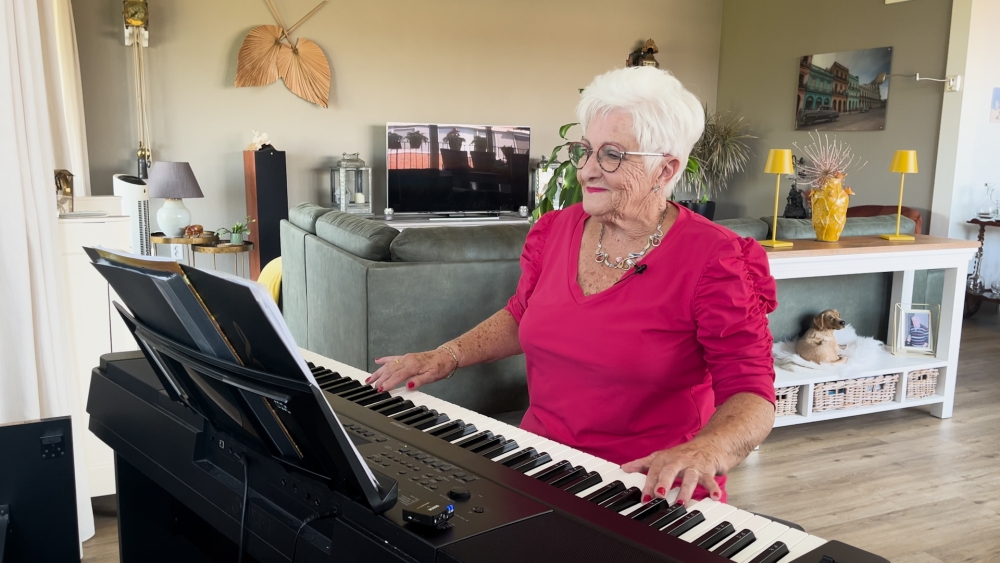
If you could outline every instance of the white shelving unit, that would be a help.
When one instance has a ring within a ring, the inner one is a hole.
[[[932,405],[931,414],[940,418],[952,417],[965,292],[964,284],[969,262],[979,246],[978,242],[917,235],[915,242],[891,242],[875,237],[847,237],[836,243],[824,243],[813,241],[796,241],[791,248],[767,249],[772,275],[777,279],[788,279],[869,273],[889,272],[893,274],[891,303],[912,303],[914,272],[918,270],[943,269],[945,277],[938,331],[936,355],[886,355],[864,370],[800,373],[776,368],[775,388],[799,386],[797,414],[776,417],[775,427],[827,420],[917,406]],[[885,403],[847,409],[813,412],[813,393],[815,385],[827,382],[900,373],[893,400]],[[906,399],[907,376],[910,372],[932,368],[939,369],[936,391],[933,396],[916,399]],[[891,306],[889,324],[893,322]]]

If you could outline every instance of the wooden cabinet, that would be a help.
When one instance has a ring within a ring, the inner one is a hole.
[[[110,303],[117,298],[105,280],[91,265],[91,261],[83,250],[84,246],[101,246],[126,250],[130,248],[130,217],[109,216],[94,218],[62,218],[58,219],[61,257],[65,282],[67,315],[72,353],[72,374],[77,384],[79,404],[77,414],[83,417],[84,427],[89,423],[86,407],[92,369],[98,365],[102,354],[136,349],[135,341]],[[116,493],[113,451],[89,431],[75,445],[84,449],[91,496],[102,496]]]

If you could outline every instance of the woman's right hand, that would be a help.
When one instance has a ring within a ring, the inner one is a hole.
[[[408,389],[415,389],[420,386],[446,378],[455,369],[455,361],[451,354],[441,348],[419,353],[409,353],[402,356],[388,356],[375,359],[375,363],[381,366],[365,381],[380,392],[389,390],[405,382]]]

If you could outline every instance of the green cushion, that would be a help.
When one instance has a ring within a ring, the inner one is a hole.
[[[316,233],[315,223],[323,215],[331,211],[331,208],[326,208],[310,203],[302,203],[289,210],[289,222],[293,225],[312,234]]]
[[[398,230],[381,223],[351,214],[337,211],[329,211],[316,221],[316,236],[360,258],[373,261],[387,261],[390,257],[390,245],[395,237],[399,234]]]
[[[764,221],[749,217],[718,220],[714,222],[731,230],[742,237],[749,237],[755,239],[762,239],[766,238],[769,231],[768,225]]]
[[[896,217],[891,215],[884,216],[864,217],[851,217],[847,218],[844,230],[841,234],[842,237],[859,236],[868,236],[895,233],[896,225]],[[811,219],[792,219],[779,217],[777,221],[777,240],[815,239],[816,235]],[[915,223],[907,217],[902,217],[900,223],[900,233],[913,234]],[[771,217],[764,217],[760,219],[766,223],[772,219]]]
[[[516,225],[500,225],[457,227],[434,227],[406,229],[393,240],[390,246],[392,260],[403,262],[437,262],[518,260],[522,250],[529,227],[526,223]]]

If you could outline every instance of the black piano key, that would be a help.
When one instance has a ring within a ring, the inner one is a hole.
[[[569,461],[563,460],[554,464],[533,476],[536,479],[543,482],[549,482],[571,470],[572,466]]]
[[[393,419],[398,421],[415,416],[419,413],[423,413],[429,410],[426,406],[420,406],[406,411],[402,411],[388,416]]]
[[[597,472],[591,472],[573,482],[568,484],[564,489],[566,491],[573,494],[578,494],[601,483],[602,479],[601,475]]]
[[[342,378],[342,379],[326,384],[320,387],[325,391],[335,394],[348,389],[352,389],[362,386],[359,382],[349,378]]]
[[[374,395],[378,393],[375,389],[366,386],[362,386],[361,388],[351,391],[351,392],[340,395],[342,397],[353,402],[358,399]]]
[[[669,507],[662,515],[658,515],[648,526],[659,529],[687,514],[686,507],[681,503],[677,502]]]
[[[396,419],[401,423],[412,426],[429,420],[432,420],[437,417],[439,413],[435,410],[427,410],[429,411],[417,413],[411,416],[407,416]]]
[[[527,460],[518,465],[513,466],[512,469],[524,473],[531,470],[552,462],[551,458],[548,453],[543,452],[533,456]]]
[[[498,446],[504,442],[505,438],[501,435],[497,435],[485,441],[480,441],[468,449],[474,453],[482,453],[490,450]]]
[[[414,428],[420,430],[425,430],[442,424],[449,421],[450,419],[447,414],[436,413],[434,417],[411,425]]]
[[[487,430],[474,434],[455,443],[455,445],[465,448],[470,447],[481,441],[490,439],[494,436],[491,431]]]
[[[615,512],[619,512],[637,504],[641,501],[642,490],[636,487],[630,487],[629,489],[604,502],[600,505]]]
[[[361,383],[355,380],[352,380],[342,385],[339,385],[334,388],[327,389],[327,391],[342,397],[347,394],[350,394],[364,387]]]
[[[456,421],[451,421],[447,424],[438,427],[428,431],[427,433],[434,436],[439,436],[452,433],[453,431],[457,430],[462,426],[464,426],[464,421],[460,420],[454,420]]]
[[[343,379],[340,375],[334,372],[328,372],[317,374],[314,378],[319,385],[325,385],[335,381],[339,381]]]
[[[583,476],[587,474],[587,470],[581,466],[576,466],[570,471],[562,475],[558,478],[550,482],[551,485],[561,489]]]
[[[512,440],[507,440],[495,448],[481,453],[482,456],[488,459],[494,459],[517,449],[518,445],[516,441]]]
[[[785,543],[777,541],[759,554],[750,561],[750,563],[775,563],[789,553],[789,549]]]
[[[665,527],[662,531],[675,537],[678,537],[704,521],[705,517],[698,509],[690,512],[681,518]]]
[[[354,399],[355,403],[362,406],[368,406],[374,404],[381,403],[393,397],[387,392],[383,392],[370,395],[365,397]]]
[[[621,481],[616,480],[601,488],[584,498],[592,503],[599,504],[627,489]]]
[[[450,442],[457,440],[460,438],[474,434],[478,431],[474,424],[467,424],[463,427],[461,427],[457,430],[448,434],[445,434],[438,436],[443,440]]]
[[[307,366],[312,370],[313,370],[317,369],[317,367],[313,362],[309,361],[307,361]],[[323,369],[324,368],[320,368],[318,369]]]
[[[513,467],[525,461],[529,458],[537,454],[537,451],[532,447],[528,447],[517,454],[504,459],[501,464],[508,467]]]
[[[730,538],[717,548],[714,552],[725,558],[731,558],[756,541],[754,533],[750,529],[745,529]]]
[[[365,400],[357,401],[357,403],[370,409],[375,409],[387,406],[390,401],[393,401],[399,397],[394,397],[387,392],[379,393],[378,392],[376,400],[372,401]]]
[[[392,404],[373,409],[376,412],[388,416],[412,409],[414,405],[412,401],[406,400],[401,403]]]
[[[644,506],[630,515],[631,519],[641,522],[646,523],[650,522],[656,519],[661,513],[669,508],[669,505],[666,499],[662,498],[655,498]]]
[[[710,549],[735,532],[734,526],[729,522],[723,521],[710,530],[706,532],[692,543],[695,545],[705,549]]]
[[[377,403],[371,403],[366,406],[370,409],[376,412],[401,403],[405,400],[401,397],[392,397],[390,394],[389,397],[384,401]]]

